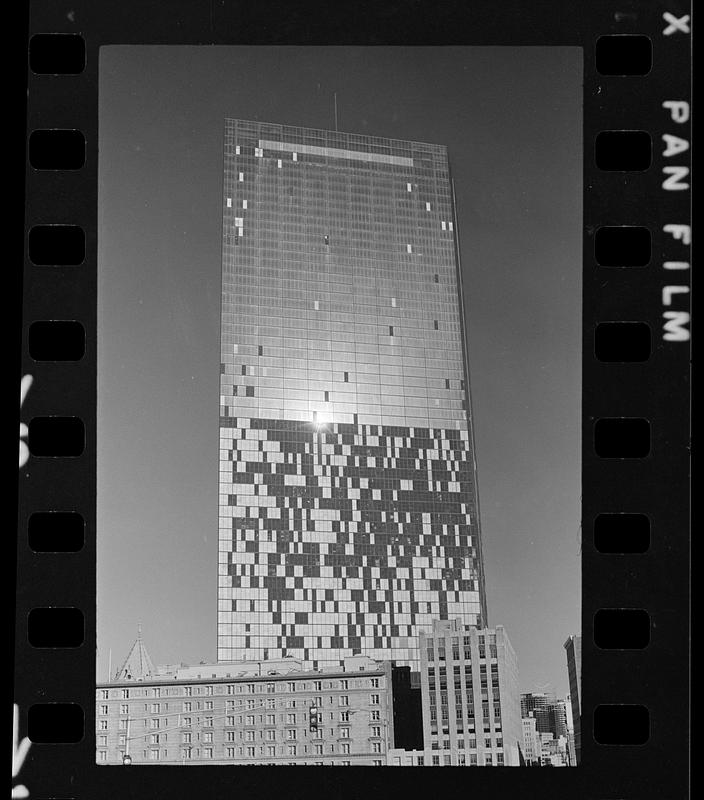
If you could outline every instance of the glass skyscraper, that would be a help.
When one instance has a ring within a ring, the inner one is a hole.
[[[418,631],[432,631],[432,619],[460,618],[465,624],[487,625],[474,457],[464,340],[457,233],[447,151],[444,146],[274,124],[226,119],[224,143],[222,312],[220,395],[218,661],[296,656],[313,668],[340,663],[345,656],[359,653],[419,668]]]

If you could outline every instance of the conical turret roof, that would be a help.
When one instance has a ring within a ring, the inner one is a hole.
[[[127,657],[118,671],[115,673],[114,680],[118,681],[131,680],[143,680],[152,676],[155,674],[155,668],[141,637],[141,626],[139,626],[137,637],[131,648]]]

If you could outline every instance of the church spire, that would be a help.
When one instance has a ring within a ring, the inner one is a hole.
[[[142,640],[142,633],[141,624],[139,622],[137,636],[131,648],[127,657],[120,668],[115,674],[113,680],[119,681],[130,680],[143,680],[154,675],[155,671],[153,663]]]

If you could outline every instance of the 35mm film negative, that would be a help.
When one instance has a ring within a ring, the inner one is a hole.
[[[690,10],[686,4],[459,4],[304,4],[169,3],[109,4],[35,2],[30,5],[13,733],[13,797],[58,798],[253,793],[475,792],[480,796],[629,798],[685,796],[688,790],[690,207]],[[562,773],[458,767],[566,766]],[[293,765],[358,766],[350,772],[293,770]],[[562,700],[537,686],[541,677],[565,685]],[[441,770],[373,770],[374,766],[449,766]]]

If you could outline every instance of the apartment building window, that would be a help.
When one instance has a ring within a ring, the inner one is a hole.
[[[190,717],[184,717],[183,720],[183,725],[187,727],[190,727],[192,723],[192,718]]]
[[[297,749],[296,745],[289,745],[287,749],[288,755],[293,755],[294,757],[297,753]]]
[[[107,761],[107,751],[99,751],[98,756],[99,761],[103,762]]]
[[[437,754],[432,755],[432,760],[433,766],[439,766],[440,764],[440,758],[439,754]]]
[[[276,738],[276,731],[272,729],[270,729],[266,731],[266,739],[269,741],[274,741]]]
[[[184,687],[184,695],[188,697],[192,696],[193,692],[192,687],[186,686],[188,687]]]
[[[127,719],[120,719],[118,723],[118,729],[121,730],[126,730],[127,726]],[[146,719],[144,722],[145,726],[146,724]]]
[[[204,709],[207,710],[213,710],[213,701],[205,701],[204,704]]]
[[[379,679],[377,678],[371,678],[370,680],[370,684],[372,688],[378,688],[379,686]]]
[[[192,739],[192,735],[191,732],[185,732],[183,733],[182,734],[182,743],[191,743]]]
[[[256,749],[257,748],[249,746],[251,747],[247,747],[247,757],[251,758],[255,756],[256,750]]]
[[[99,730],[107,730],[108,728],[108,721],[106,720],[100,720],[99,723]]]
[[[343,754],[349,754],[350,752],[350,744],[348,743],[342,743],[340,746],[340,752]]]
[[[296,683],[294,682],[289,682],[288,685],[288,691],[291,692],[295,692],[296,690]]]
[[[350,687],[348,685],[349,681],[345,679],[340,681],[340,689],[345,690],[346,690]]]
[[[372,763],[375,766],[382,766],[383,764],[382,760],[373,760]],[[349,762],[344,762],[348,765],[351,763]]]
[[[322,682],[320,681],[314,681],[313,686],[314,690],[317,691],[321,691],[322,689]]]
[[[109,695],[109,691],[107,690],[101,690],[101,699],[108,699]]]
[[[370,713],[370,719],[374,721],[380,719],[380,711],[378,710],[372,710]]]
[[[371,730],[371,736],[374,737],[380,737],[381,735],[381,727],[379,726],[373,726]]]
[[[226,726],[234,726],[235,724],[235,717],[233,716],[227,716],[226,719]]]
[[[120,707],[120,714],[128,714],[129,712],[129,708],[128,704],[121,704]]]
[[[291,740],[295,740],[297,737],[297,733],[296,729],[287,729],[286,732],[287,735],[286,738]]]
[[[121,693],[121,697],[124,699],[129,699],[129,689],[122,689]]]
[[[99,736],[98,739],[99,746],[107,747],[107,736]]]
[[[377,694],[374,694],[370,695],[370,704],[373,705],[378,705],[380,701],[380,696]]]
[[[203,740],[205,743],[209,743],[213,741],[213,732],[204,732],[203,735]]]
[[[339,734],[340,738],[349,738],[350,736],[350,729],[347,727],[343,727],[339,728]]]
[[[349,722],[349,711],[341,711],[339,714],[339,720],[342,722]]]
[[[382,743],[380,742],[372,742],[372,752],[374,753],[378,753],[382,752]]]
[[[276,754],[276,747],[274,746],[268,746],[267,749],[267,755],[271,757],[275,756]]]
[[[255,740],[255,732],[252,730],[247,730],[245,733],[245,739],[250,742]]]
[[[314,746],[314,751],[316,755],[323,755],[323,744],[317,744],[317,742]]]
[[[156,714],[160,713],[160,703],[152,703],[150,709],[152,714]]]
[[[266,687],[266,689],[267,693],[275,693],[275,684],[273,683],[268,683]]]
[[[100,714],[104,715],[108,715],[109,709],[108,705],[101,705],[100,708]]]
[[[255,719],[254,715],[247,715],[246,718],[246,725],[254,725],[255,723]]]
[[[233,747],[226,747],[225,751],[226,755],[226,757],[230,758],[234,758],[235,756],[235,748]]]
[[[269,725],[274,725],[275,723],[275,715],[273,714],[267,714],[266,719],[266,724]]]
[[[296,715],[294,714],[287,714],[286,717],[286,723],[289,724],[295,724],[296,720]]]
[[[339,706],[348,706],[349,704],[349,697],[346,695],[340,695],[338,700]]]

